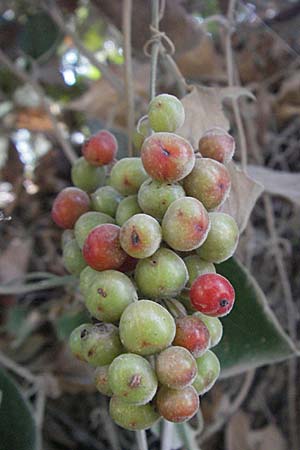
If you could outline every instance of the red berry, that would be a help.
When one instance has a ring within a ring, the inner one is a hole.
[[[190,294],[191,302],[195,309],[209,316],[216,317],[220,317],[224,316],[230,312],[233,306],[235,298],[235,292],[233,287],[229,281],[224,277],[218,274],[212,273],[208,273],[199,276],[193,283],[191,287]]]
[[[200,357],[209,347],[210,343],[210,335],[208,329],[204,323],[199,317],[193,316],[185,316],[183,317],[179,317],[176,321],[176,333],[173,345],[184,347],[190,351],[193,355],[196,358]]]
[[[190,419],[195,415],[199,408],[199,399],[198,395],[196,391],[193,386],[188,386],[182,389],[171,389],[166,386],[162,386],[159,390],[156,399],[156,404],[159,414],[169,421],[177,423],[180,422],[184,422]]]
[[[88,265],[94,269],[100,271],[110,269],[118,269],[123,264],[127,257],[126,253],[122,249],[119,242],[119,237],[120,227],[113,224],[103,224],[96,227],[88,234],[83,247],[83,255]]]
[[[64,189],[59,193],[54,201],[51,214],[53,219],[56,224],[62,228],[67,229],[72,229],[80,216],[88,211],[90,207],[90,201],[89,197],[87,193],[78,188],[73,187],[69,187]]]
[[[114,159],[116,155],[118,148],[118,144],[116,139],[113,134],[106,130],[102,130],[89,138],[84,144],[82,149],[82,153],[86,160],[91,164],[95,166],[100,166],[105,165],[111,163]]]

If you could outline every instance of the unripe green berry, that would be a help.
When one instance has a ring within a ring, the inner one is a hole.
[[[142,210],[139,205],[137,199],[137,195],[132,195],[123,199],[119,204],[116,213],[116,222],[120,227],[131,217],[142,212]]]
[[[142,163],[141,158],[135,157],[131,157],[129,158],[124,158],[120,160],[116,163],[112,169],[110,176],[110,185],[123,195],[132,195],[137,193],[142,183],[146,180],[148,176],[144,168]]]
[[[142,430],[150,428],[160,417],[155,409],[153,404],[149,403],[145,405],[134,405],[124,401],[123,399],[116,396],[113,396],[110,401],[109,409],[110,415],[115,422],[120,426],[128,430],[136,431],[137,430]]]
[[[109,368],[109,384],[112,390],[113,394],[121,398],[126,402],[138,405],[143,405],[152,400],[156,392],[158,383],[155,373],[149,362],[141,356],[130,353],[126,353],[117,357],[111,364]]]
[[[216,355],[212,351],[208,350],[208,351],[198,358],[196,360],[197,365],[198,369],[198,373],[193,385],[199,395],[202,395],[211,389],[219,376],[220,372],[220,364],[218,359]]]
[[[212,348],[216,346],[220,341],[222,337],[223,333],[223,326],[221,322],[217,317],[213,317],[207,316],[204,314],[200,312],[196,312],[194,315],[198,317],[202,320],[206,326],[209,332],[210,336],[210,348]]]
[[[174,389],[181,389],[193,383],[197,374],[197,367],[195,359],[187,349],[179,346],[172,346],[162,351],[157,357],[156,362],[156,373],[160,383]]]
[[[97,367],[95,371],[94,377],[95,385],[97,390],[104,395],[112,397],[113,393],[109,385],[108,378],[108,371],[110,366],[108,364],[107,366]]]
[[[176,329],[175,322],[172,316],[167,310],[157,303],[147,300],[141,300],[131,304],[126,308],[121,317],[119,327],[121,341],[128,351],[141,355],[150,355],[159,352],[170,345],[174,338]]]
[[[206,240],[198,250],[197,248],[197,253],[200,257],[209,262],[220,263],[230,258],[234,253],[238,244],[239,234],[239,229],[233,217],[227,214],[215,212],[209,214],[211,223],[211,227]]]
[[[73,165],[71,172],[71,178],[74,185],[79,188],[87,192],[92,192],[100,186],[104,184],[105,180],[105,167],[96,167],[91,165],[86,161],[84,157],[80,157]]]
[[[86,266],[86,262],[83,257],[81,250],[78,245],[74,238],[66,243],[63,249],[63,261],[66,268],[72,275],[79,276],[81,272]]]
[[[152,129],[156,132],[173,132],[182,126],[185,118],[185,114],[183,105],[179,99],[172,95],[166,94],[162,94],[157,96],[150,102],[148,112],[148,116],[150,125]]]
[[[85,240],[92,229],[99,225],[106,223],[115,223],[115,221],[112,217],[107,214],[95,211],[91,211],[82,215],[77,221],[74,228],[75,237],[78,244],[82,250]]]
[[[65,229],[62,234],[61,237],[61,244],[62,250],[66,244],[70,241],[74,239],[75,239],[75,235],[73,230]]]
[[[114,217],[118,206],[123,197],[113,187],[109,186],[103,186],[95,191],[91,196],[92,204],[93,209],[99,212],[101,212]]]

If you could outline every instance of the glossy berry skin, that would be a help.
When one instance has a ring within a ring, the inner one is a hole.
[[[173,318],[167,310],[157,303],[149,300],[141,300],[131,304],[126,308],[121,317],[119,325],[120,337],[122,343],[129,352],[135,353],[141,355],[151,355],[159,352],[170,345],[174,338],[175,334],[175,323]]]
[[[110,397],[114,394],[113,393],[109,385],[108,378],[108,373],[109,365],[105,366],[99,367],[97,367],[95,371],[94,378],[95,385],[97,390],[102,394]]]
[[[182,389],[171,389],[163,385],[159,390],[156,399],[156,403],[158,411],[166,420],[177,423],[184,422],[192,418],[197,412],[199,408],[199,399],[198,395],[196,391],[193,386],[188,386]]]
[[[170,205],[172,203],[176,200],[185,196],[184,190],[180,184],[176,183],[164,183],[151,179],[147,179],[141,186],[138,193],[138,201],[140,206],[145,213],[150,215],[154,217],[158,220],[162,219],[166,211]]]
[[[197,251],[197,254],[203,259],[209,262],[216,263],[220,263],[225,261],[231,257],[234,253],[238,244],[239,236],[239,230],[236,222],[233,217],[227,214],[215,212],[209,214],[211,225],[211,227],[206,240]]]
[[[95,211],[101,212],[114,217],[117,209],[120,202],[123,198],[122,195],[110,186],[103,186],[95,191],[91,196],[92,202],[92,206]]]
[[[79,188],[87,192],[92,192],[100,186],[104,184],[105,180],[105,171],[104,167],[95,167],[88,163],[85,158],[81,157],[73,164],[71,172],[71,178],[74,185]]]
[[[126,307],[132,302],[137,300],[137,294],[133,284],[129,278],[124,274],[115,270],[106,270],[102,272],[96,271],[89,267],[88,267],[81,273],[80,280],[80,289],[84,297],[86,306],[91,315],[97,319],[104,322],[115,322],[119,320]]]
[[[115,159],[117,152],[118,148],[118,144],[116,139],[113,134],[106,130],[102,130],[91,137],[83,144],[82,153],[85,159],[92,165],[97,166],[101,166],[109,164]]]
[[[187,270],[183,261],[176,253],[169,249],[165,248],[160,248],[155,254],[148,258],[140,260],[137,265],[135,272],[135,281],[141,294],[148,298],[156,299],[159,298],[174,297],[182,290],[186,283],[188,278]]]
[[[130,353],[127,353],[116,357],[109,367],[109,384],[114,394],[121,398],[126,402],[137,405],[144,405],[148,403],[152,400],[157,390],[158,382],[155,372],[148,361],[141,356]]]
[[[206,158],[210,158],[215,160],[221,163],[228,163],[232,159],[235,149],[235,142],[234,138],[223,129],[216,127],[206,131],[204,135],[200,138],[198,148],[201,155]]]
[[[221,317],[227,315],[233,307],[235,298],[235,292],[233,287],[229,281],[224,277],[218,274],[209,273],[199,276],[193,283],[191,287],[190,294],[191,302],[195,309],[209,316],[216,317]]]
[[[149,403],[145,405],[134,405],[124,401],[123,399],[116,396],[113,396],[110,401],[109,408],[109,412],[112,419],[120,426],[128,430],[135,431],[140,430],[144,430],[150,428],[160,417],[153,404]]]
[[[223,326],[221,322],[217,317],[213,317],[207,316],[206,315],[199,312],[195,312],[193,316],[199,317],[206,326],[209,332],[210,338],[210,348],[212,348],[216,346],[220,341],[222,337],[223,333]]]
[[[216,355],[212,351],[208,350],[205,354],[198,358],[196,360],[198,371],[198,373],[194,382],[193,385],[199,395],[203,395],[212,388],[219,376],[220,372],[220,363]]]
[[[142,183],[147,179],[147,175],[143,166],[141,159],[137,157],[132,157],[128,158],[124,158],[117,162],[112,169],[110,176],[110,185],[116,189],[120,193],[125,196],[130,195],[137,194],[138,191]]]
[[[126,221],[121,228],[120,233],[120,242],[121,246],[126,253],[131,256],[139,259],[148,257],[152,255],[156,252],[160,245],[162,237],[162,232],[159,223],[151,216],[144,214],[136,214]]]
[[[209,348],[210,344],[210,337],[209,332],[206,326],[202,320],[198,317],[194,316],[183,316],[176,319],[176,334],[172,345],[177,345],[185,348],[189,350],[195,358],[200,356]]]
[[[194,358],[189,351],[182,347],[178,346],[172,346],[162,351],[157,357],[155,369],[158,379],[160,383],[174,389],[181,389],[192,384],[196,377],[197,373],[197,366]]]
[[[181,137],[171,133],[155,133],[144,141],[141,151],[141,158],[145,169],[149,176],[154,179],[163,182],[175,182],[181,180],[189,174],[193,168],[195,161],[195,157],[193,149],[189,142]]]
[[[92,229],[99,225],[107,223],[115,223],[114,219],[110,216],[106,214],[99,212],[93,211],[89,211],[81,216],[75,223],[74,231],[76,240],[80,248],[82,249],[84,244],[85,240]]]
[[[120,229],[117,225],[111,224],[103,224],[96,227],[88,234],[83,247],[83,256],[89,266],[96,270],[100,271],[110,269],[118,269],[124,262],[127,256],[123,249],[121,248],[119,240]]]
[[[119,204],[116,213],[116,222],[120,227],[131,217],[142,212],[142,210],[139,205],[137,199],[137,195],[132,195],[123,199]]]
[[[82,255],[81,249],[79,247],[75,239],[73,239],[66,243],[63,249],[63,258],[64,264],[66,268],[72,275],[79,276],[82,270],[86,267],[86,263]]]
[[[165,214],[162,222],[163,238],[172,249],[179,251],[190,251],[195,249],[201,245],[205,240],[210,228],[210,222],[208,213],[200,201],[191,197],[184,197],[175,201],[170,205]]]
[[[157,96],[150,102],[148,112],[148,117],[151,128],[156,132],[173,132],[182,126],[185,118],[185,114],[183,105],[179,99],[172,95],[166,94],[161,94]]]
[[[90,209],[90,201],[89,196],[85,192],[80,189],[73,187],[69,187],[62,190],[57,196],[54,201],[51,214],[54,221],[59,227],[66,229],[72,229],[80,216],[85,213]]]
[[[222,205],[228,196],[231,188],[231,181],[229,172],[224,165],[210,158],[197,158],[193,170],[185,179],[183,185],[186,193],[202,202],[205,208],[210,211],[215,209]]]

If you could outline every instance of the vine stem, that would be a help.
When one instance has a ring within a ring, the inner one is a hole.
[[[145,430],[139,430],[134,433],[136,433],[136,437],[138,448],[138,450],[148,450],[148,448],[146,434]]]
[[[156,93],[156,85],[157,73],[158,57],[160,49],[160,40],[158,39],[153,42],[151,50],[151,60],[150,83],[150,101],[155,97]],[[152,22],[151,20],[152,30],[159,30],[160,11],[159,10],[159,0],[152,0],[151,5],[151,10]],[[153,37],[155,32],[153,31]]]

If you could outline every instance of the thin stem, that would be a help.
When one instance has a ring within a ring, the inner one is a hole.
[[[172,448],[172,436],[174,432],[174,424],[163,419],[162,424],[161,443],[161,450],[171,450]]]
[[[132,141],[134,125],[134,90],[133,81],[132,58],[131,33],[132,3],[132,0],[124,0],[123,5],[123,24],[124,46],[125,66],[124,64],[125,74],[126,95],[128,116],[127,119],[128,143],[128,155],[133,157],[133,150]]]
[[[150,84],[150,101],[155,97],[156,93],[156,85],[157,71],[158,57],[160,49],[160,40],[159,38],[153,41],[151,52],[151,61]],[[152,32],[154,37],[155,33],[159,31],[159,0],[152,0],[152,21],[151,23],[153,31]]]
[[[58,287],[73,283],[77,279],[70,275],[65,276],[54,276],[45,280],[25,284],[17,285],[11,285],[11,283],[4,285],[0,285],[0,295],[13,295],[24,294],[36,291],[41,290],[49,289]]]
[[[148,448],[146,434],[145,430],[141,430],[134,432],[136,433],[136,437],[138,450],[148,450]]]

